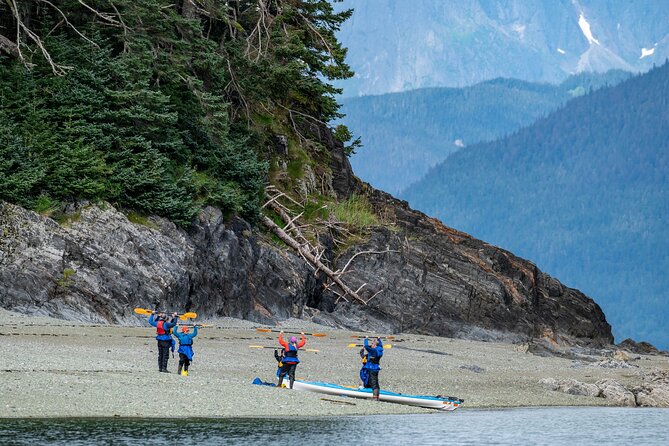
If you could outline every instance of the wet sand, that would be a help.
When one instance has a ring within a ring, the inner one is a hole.
[[[233,417],[312,416],[407,413],[434,413],[426,409],[252,385],[254,377],[275,382],[276,363],[272,349],[278,346],[275,333],[260,333],[255,330],[257,323],[229,318],[199,322],[214,324],[212,328],[202,328],[194,343],[195,358],[188,377],[176,375],[178,356],[169,360],[169,374],[158,373],[155,329],[149,325],[132,327],[86,324],[41,317],[31,317],[0,310],[0,341],[3,347],[3,361],[0,367],[0,417]],[[512,344],[469,341],[409,334],[397,335],[392,348],[386,350],[381,365],[380,382],[383,389],[410,394],[457,396],[466,400],[463,408],[492,408],[527,406],[549,406],[606,405],[611,403],[605,399],[569,395],[544,389],[539,383],[541,378],[572,379],[591,383],[609,377],[625,384],[639,383],[639,372],[653,368],[669,369],[669,358],[658,356],[642,356],[630,362],[631,368],[605,368],[567,359],[535,356]],[[356,333],[321,326],[300,320],[282,322],[283,330],[327,333],[327,337],[308,337],[306,348],[320,350],[316,352],[301,352],[296,378],[357,386],[360,364],[359,349],[347,347]],[[248,345],[264,345],[272,348],[256,349]]]

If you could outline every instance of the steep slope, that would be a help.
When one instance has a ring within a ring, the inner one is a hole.
[[[563,109],[501,141],[469,147],[452,155],[403,195],[414,206],[443,220],[448,224],[533,259],[538,265],[598,299],[612,322],[617,336],[642,338],[666,347],[669,343],[665,328],[669,310],[666,302],[669,232],[666,223],[669,211],[669,65],[665,64],[649,73],[571,101]]]
[[[338,35],[349,50],[348,60],[357,76],[341,83],[347,96],[369,95],[440,86],[464,86],[499,77],[515,78],[529,81],[558,82],[570,74],[585,71],[606,71],[612,69],[645,71],[669,58],[669,3],[655,0],[630,1],[626,0],[540,0],[529,2],[522,0],[465,0],[457,2],[430,0],[411,2],[400,0],[345,0],[341,7],[356,8],[352,18]]]
[[[342,99],[342,110],[346,115],[342,120],[354,133],[362,136],[364,147],[351,157],[351,162],[357,175],[374,186],[390,193],[397,193],[426,174],[429,168],[444,160],[448,155],[463,146],[496,139],[511,133],[554,110],[571,98],[604,85],[613,85],[630,76],[626,71],[612,71],[605,74],[584,74],[571,76],[559,85],[532,83],[507,79],[498,79],[463,88],[445,88],[423,89],[399,93]]]

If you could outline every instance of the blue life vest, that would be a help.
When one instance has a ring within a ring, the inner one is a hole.
[[[283,357],[282,362],[286,364],[296,364],[300,362],[298,358],[298,349],[293,343],[289,343],[287,349],[285,349]]]
[[[368,369],[367,370],[364,366],[364,364],[360,371],[360,378],[363,384],[363,387],[368,387],[369,374]]]
[[[192,360],[194,353],[192,349],[192,344],[186,344],[188,345],[180,344],[178,351],[178,353],[183,354],[187,357],[189,361],[193,361]]]
[[[369,346],[366,338],[364,344],[364,350],[367,352],[366,357],[366,361],[362,361],[364,362],[363,368],[373,371],[377,371],[381,370],[380,365],[379,367],[380,360],[383,355],[383,347],[381,343],[375,348]]]
[[[197,327],[194,327],[193,332],[188,334],[182,332],[176,331],[172,334],[179,340],[179,346],[178,353],[186,355],[190,362],[192,360],[194,353],[192,347],[193,343],[193,339],[198,333]]]

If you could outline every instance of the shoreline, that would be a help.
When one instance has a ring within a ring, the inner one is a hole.
[[[400,417],[408,415],[425,415],[454,414],[461,411],[473,412],[498,411],[508,411],[545,410],[562,409],[566,410],[575,409],[590,409],[594,410],[605,409],[610,409],[624,411],[632,410],[637,411],[667,411],[667,408],[651,407],[626,407],[606,405],[548,405],[546,406],[485,407],[463,407],[453,411],[439,411],[428,409],[406,413],[330,414],[297,416],[301,420],[317,420],[327,418],[388,417]],[[150,421],[167,419],[163,416],[125,416],[121,415],[107,416],[88,416],[84,415],[78,416],[57,416],[27,417],[14,417],[0,416],[0,421],[19,421],[23,420],[38,421],[93,421],[97,420],[104,421],[116,420],[127,421],[139,421],[143,420]],[[238,416],[170,416],[169,420],[188,421],[242,420],[282,420],[295,419],[296,415]]]
[[[169,358],[168,369],[173,373],[165,374],[157,372],[157,350],[153,327],[90,324],[23,315],[0,309],[0,339],[5,346],[5,362],[0,368],[0,419],[79,418],[222,418],[259,418],[310,417],[439,413],[434,410],[252,385],[254,377],[275,383],[276,362],[272,350],[279,347],[274,333],[260,333],[254,330],[259,325],[249,321],[225,318],[203,321],[216,327],[202,328],[194,343],[195,358],[187,378],[176,374],[178,359]],[[592,383],[602,379],[614,379],[629,386],[639,381],[639,374],[652,369],[669,370],[669,357],[634,355],[630,369],[605,368],[564,358],[535,356],[511,344],[473,341],[408,334],[396,334],[381,363],[380,388],[406,394],[421,395],[447,394],[465,399],[464,405],[457,410],[555,407],[616,406],[607,399],[572,395],[545,389],[539,382],[543,378],[572,379]],[[347,348],[352,336],[359,333],[322,326],[303,320],[292,319],[282,323],[286,331],[324,332],[326,337],[308,337],[306,348],[320,350],[316,352],[301,352],[296,379],[332,382],[341,385],[357,385],[360,362],[357,348]],[[255,349],[248,346],[259,344],[270,348]]]

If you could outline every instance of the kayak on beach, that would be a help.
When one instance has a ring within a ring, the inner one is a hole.
[[[382,390],[381,389],[379,397],[381,401],[447,411],[453,411],[462,405],[464,400],[459,398],[447,396],[428,396],[408,395]],[[347,387],[329,383],[295,380],[293,388],[298,390],[302,390],[320,393],[337,396],[345,396],[364,399],[372,399],[372,389],[366,388]]]

